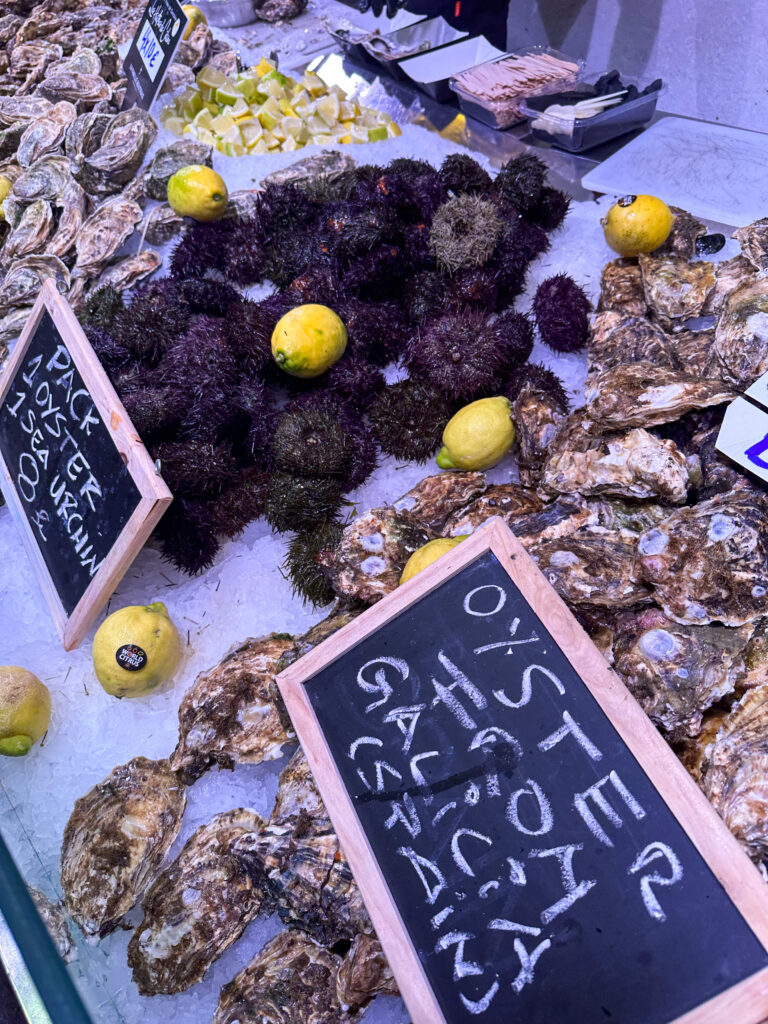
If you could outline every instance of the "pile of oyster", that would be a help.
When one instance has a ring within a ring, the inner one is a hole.
[[[117,46],[133,36],[144,5],[137,1],[90,4],[82,0],[43,0],[26,17],[12,12],[0,17],[0,174],[13,184],[0,209],[0,362],[7,351],[7,343],[19,335],[43,281],[50,279],[77,309],[94,289],[108,285],[123,291],[159,269],[161,257],[146,245],[162,245],[181,229],[183,222],[165,202],[146,211],[147,198],[165,199],[165,185],[173,172],[188,163],[211,163],[211,148],[189,140],[160,151],[149,168],[141,170],[147,151],[157,136],[156,122],[140,108],[121,111],[126,79],[120,78]],[[224,44],[214,43],[209,27],[203,23],[181,45],[166,84],[170,89],[194,78],[194,69],[207,61],[226,69],[236,57]],[[120,257],[119,251],[135,232],[140,240],[137,253]]]

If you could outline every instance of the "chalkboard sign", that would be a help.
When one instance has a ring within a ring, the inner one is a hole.
[[[753,1024],[768,1017],[768,894],[761,877],[692,780],[506,526],[494,521],[280,675],[278,685],[415,1024],[466,1024],[477,1021],[529,1024],[667,1024],[672,1021]]]
[[[70,308],[51,283],[46,283],[0,379],[0,467],[4,495],[19,523],[45,597],[67,649],[76,647],[172,499]]]
[[[768,372],[759,378],[744,392],[744,396],[737,398],[727,407],[716,445],[719,451],[762,480],[768,483],[768,397]]]
[[[123,72],[127,80],[127,87],[122,109],[137,106],[148,111],[159,94],[166,74],[182,38],[188,19],[178,0],[149,0],[134,38],[123,63]]]

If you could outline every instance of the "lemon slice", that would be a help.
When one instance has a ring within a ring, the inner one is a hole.
[[[363,125],[354,124],[351,129],[350,134],[351,134],[353,143],[367,143],[369,140],[369,128]]]
[[[183,118],[175,116],[169,116],[164,123],[164,127],[173,134],[179,136],[184,132],[187,126]]]
[[[211,88],[215,89],[229,85],[229,80],[226,75],[211,65],[207,65],[196,75],[196,81],[198,86]]]
[[[210,126],[211,130],[222,135],[232,127],[236,127],[234,118],[229,114],[221,114],[216,117],[212,118]]]
[[[237,100],[242,98],[240,93],[232,83],[226,82],[227,83],[217,88],[215,94],[215,98],[218,103],[225,105],[231,105],[235,104]]]
[[[319,117],[330,127],[339,122],[340,106],[340,102],[337,94],[331,94],[318,100],[316,110]]]
[[[263,128],[260,122],[255,118],[251,121],[241,124],[240,129],[243,141],[247,147],[251,147],[255,143],[263,138],[264,132]]]
[[[298,140],[304,129],[304,122],[298,117],[285,116],[282,120],[281,125],[286,137],[292,137]]]

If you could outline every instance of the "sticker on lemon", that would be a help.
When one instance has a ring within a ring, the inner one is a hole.
[[[220,175],[211,168],[203,165],[189,165],[182,168],[170,177],[167,187],[168,202],[177,214],[190,217],[198,221],[207,222],[216,220],[224,214],[228,203],[228,192],[226,184]]]
[[[0,666],[0,755],[13,756],[25,756],[30,749],[45,733],[49,727],[51,710],[50,692],[40,679],[31,672],[19,666]]]
[[[465,537],[439,538],[429,542],[415,551],[407,561],[400,578],[400,585],[405,583],[463,541]]]
[[[325,372],[341,358],[345,351],[347,343],[347,330],[339,316],[328,307],[318,304],[306,304],[292,309],[280,319],[274,329],[271,340],[272,354],[279,367],[291,375],[301,378],[314,378]]]
[[[484,470],[496,465],[511,448],[515,438],[515,431],[511,416],[511,402],[502,396],[479,399],[460,409],[449,421],[443,433],[443,446],[436,459],[439,468],[470,471]]]
[[[0,223],[4,221],[5,217],[2,208],[2,203],[8,195],[10,193],[13,183],[10,178],[4,175],[0,175]]]
[[[97,678],[107,693],[120,698],[141,696],[150,692],[172,677],[178,665],[180,654],[180,640],[178,632],[162,601],[142,606],[127,606],[111,614],[101,625],[95,635],[92,647],[92,658]]]
[[[652,252],[666,241],[672,229],[674,221],[674,214],[664,202],[656,197],[648,195],[630,195],[619,199],[609,210],[602,222],[606,241],[611,248],[622,256],[631,257]]]
[[[192,34],[197,27],[201,24],[207,24],[207,20],[202,10],[197,6],[193,4],[186,4],[181,7],[189,20],[183,34],[182,39],[187,40]]]

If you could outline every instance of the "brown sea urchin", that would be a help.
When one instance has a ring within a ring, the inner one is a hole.
[[[493,254],[503,226],[501,218],[494,203],[479,196],[463,194],[450,199],[439,207],[433,218],[430,234],[430,244],[436,263],[451,274],[462,268],[483,266]]]

